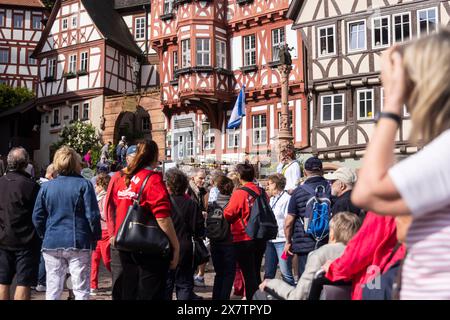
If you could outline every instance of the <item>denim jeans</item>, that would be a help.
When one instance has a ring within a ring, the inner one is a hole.
[[[215,276],[214,281],[212,297],[213,300],[229,300],[235,276],[236,270],[236,261],[235,256],[234,249],[232,244],[223,243],[216,243],[211,242],[211,256],[215,272]]]
[[[47,276],[46,287],[46,300],[60,300],[63,290],[67,272],[68,270],[70,274],[73,288],[73,292],[76,300],[89,300],[90,292],[90,275],[91,253],[89,250],[83,250],[71,249],[72,250],[59,249],[55,250],[44,250],[43,255],[45,262]]]
[[[285,242],[276,242],[276,243],[268,241],[265,254],[265,272],[264,279],[274,279],[276,274],[277,269],[277,265],[279,265],[283,280],[291,286],[295,286],[295,282],[292,271],[292,256],[288,256],[287,261],[281,258],[285,246]]]

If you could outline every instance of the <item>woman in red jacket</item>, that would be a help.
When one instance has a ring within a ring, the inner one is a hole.
[[[364,286],[371,282],[386,271],[399,260],[405,258],[406,250],[403,245],[393,253],[393,251],[398,241],[397,239],[395,218],[392,217],[380,216],[372,212],[368,212],[359,231],[350,241],[341,257],[332,262],[328,262],[323,268],[327,271],[326,278],[332,281],[352,281],[352,300],[361,300]]]
[[[246,233],[244,224],[248,223],[249,218],[252,206],[255,200],[249,193],[241,189],[237,189],[233,193],[227,206],[224,211],[224,216],[231,225],[232,238],[236,259],[242,271],[244,279],[246,295],[246,300],[251,300],[261,281],[260,269],[266,245],[265,241],[252,240]],[[239,175],[240,181],[243,187],[247,187],[259,195],[262,193],[261,188],[252,182],[255,178],[255,171],[252,165],[248,164],[239,164],[236,168]]]
[[[115,191],[111,196],[116,204],[116,211],[114,236],[116,236],[130,206],[137,197],[140,189],[146,177],[150,176],[141,195],[140,205],[148,209],[148,214],[152,214],[156,219],[160,227],[167,235],[172,246],[173,254],[171,261],[156,257],[134,252],[119,251],[120,260],[123,268],[121,284],[122,284],[122,300],[139,300],[164,299],[166,279],[169,269],[175,269],[178,263],[179,255],[179,245],[171,217],[171,210],[169,196],[161,174],[151,170],[158,162],[158,146],[154,141],[146,140],[137,144],[137,151],[136,155],[128,167],[123,170],[124,175],[120,177],[115,188],[107,191]]]

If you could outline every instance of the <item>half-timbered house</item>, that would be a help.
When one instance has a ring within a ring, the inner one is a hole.
[[[44,26],[43,22],[46,17],[46,12],[45,7],[40,0],[0,0],[0,84],[5,84],[15,87],[25,87],[31,90],[35,89],[38,72],[37,60],[30,57],[38,42],[41,36]]]
[[[374,117],[383,107],[384,94],[380,79],[381,57],[383,51],[390,46],[434,31],[441,25],[448,25],[450,18],[450,1],[432,0],[375,0],[324,0],[320,1],[292,0],[287,16],[294,20],[294,30],[301,30],[305,45],[307,72],[306,78],[311,122],[311,152],[324,158],[345,161],[352,159],[360,159],[375,127]],[[397,135],[396,152],[400,156],[415,152],[417,148],[408,144],[408,136],[411,126],[408,113],[405,106],[402,125]]]
[[[168,134],[168,154],[172,160],[206,160],[210,158],[219,161],[235,162],[250,154],[266,154],[274,147],[281,110],[281,78],[278,70],[280,45],[286,43],[293,48],[291,52],[293,64],[289,83],[291,118],[295,143],[298,148],[308,145],[307,106],[303,93],[303,61],[302,42],[298,32],[291,29],[292,22],[284,17],[288,9],[289,0],[266,1],[262,0],[247,1],[239,0],[219,1],[169,0],[161,1],[151,0],[151,18],[152,24],[150,40],[153,48],[158,52],[162,107],[167,118]],[[226,131],[226,125],[238,93],[245,85],[246,105],[246,115],[240,129]]]
[[[138,46],[121,15],[115,10],[113,1],[105,0],[58,0],[54,6],[43,34],[33,54],[39,61],[39,79],[37,89],[37,107],[43,114],[41,124],[41,150],[36,157],[40,163],[48,163],[50,146],[58,139],[58,134],[63,127],[72,121],[80,120],[89,121],[97,128],[100,134],[105,128],[104,104],[106,96],[138,91],[140,84],[140,70],[142,59],[142,51]]]

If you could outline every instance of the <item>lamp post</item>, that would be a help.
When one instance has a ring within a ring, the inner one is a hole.
[[[293,148],[293,137],[289,120],[289,101],[288,97],[289,87],[289,75],[292,69],[292,63],[291,56],[289,52],[289,48],[287,44],[283,44],[280,49],[280,61],[281,65],[277,68],[281,76],[281,102],[282,106],[281,111],[281,119],[279,128],[278,141],[279,151],[281,152],[289,145]]]

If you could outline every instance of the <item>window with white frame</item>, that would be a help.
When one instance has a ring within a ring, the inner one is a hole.
[[[332,26],[327,26],[319,28],[318,27],[319,44],[318,42],[319,48],[319,56],[322,56],[333,55],[336,53],[335,48],[335,27],[334,25]]]
[[[14,28],[19,28],[17,29],[23,28],[23,19],[24,19],[23,15],[14,15],[13,18],[13,24]]]
[[[240,130],[238,129],[227,129],[227,136],[228,142],[227,144],[228,148],[235,148],[239,147],[240,135]]]
[[[244,36],[244,66],[251,66],[256,65],[256,36],[253,34],[254,35]]]
[[[364,21],[355,21],[357,22],[352,22],[348,23],[348,41],[349,51],[355,51],[366,50],[366,22]]]
[[[190,67],[191,66],[191,62],[190,43],[190,39],[186,39],[181,41],[182,60],[182,68]]]
[[[88,52],[82,52],[80,56],[80,70],[83,71],[87,71],[88,69]]]
[[[69,56],[69,61],[68,72],[70,73],[74,73],[76,72],[77,62],[77,55],[75,54]]]
[[[393,22],[394,26],[393,30],[394,34],[394,42],[404,42],[410,40],[411,36],[411,15],[408,11],[408,13],[404,13],[398,14],[393,16]]]
[[[89,111],[90,107],[89,103],[83,103],[82,114],[82,120],[86,120],[89,119]]]
[[[373,39],[373,48],[377,48],[386,47],[390,45],[390,17],[386,16],[387,17],[379,17],[373,18],[372,22],[373,24],[373,31],[372,35]]]
[[[5,14],[4,12],[0,12],[0,27],[4,27],[5,25]]]
[[[0,63],[4,64],[8,64],[9,62],[9,48],[0,48]]]
[[[62,21],[62,30],[67,30],[68,28],[68,20],[67,18],[63,18]]]
[[[266,118],[266,114],[259,114],[261,115],[256,115],[252,116],[253,124],[253,145],[257,145],[266,144],[267,142],[267,133]]]
[[[35,65],[37,64],[37,60],[31,57],[31,53],[28,57],[28,64],[31,65]]]
[[[421,35],[426,35],[431,33],[437,30],[438,21],[437,8],[428,8],[430,9],[419,10],[417,11],[418,27],[418,34]]]
[[[358,96],[357,100],[358,106],[358,120],[373,119],[374,117],[374,99],[373,90],[371,89],[369,90],[361,90],[357,91],[357,96]]]
[[[77,103],[76,105],[72,105],[72,120],[75,121],[79,120],[79,106]]]
[[[178,68],[178,51],[174,51],[173,54],[173,72],[175,73]]]
[[[215,148],[215,134],[214,129],[213,131],[209,125],[209,128],[205,131],[204,136],[204,149],[206,150],[210,150]]]
[[[226,42],[221,40],[216,40],[216,64],[218,68],[222,68],[226,69]]]
[[[199,66],[210,66],[210,39],[206,38],[197,38],[196,41],[196,65]]]
[[[285,31],[284,27],[272,30],[272,61],[279,61],[280,59],[280,46],[284,45],[285,43]]]
[[[40,30],[42,26],[41,23],[42,16],[41,18],[41,16],[33,15],[32,18],[32,29],[36,30]],[[0,24],[1,26],[1,22]]]
[[[58,108],[54,108],[52,112],[53,112],[52,118],[53,120],[52,125],[59,125],[60,123],[60,109]]]
[[[118,67],[119,71],[119,77],[124,78],[125,78],[126,74],[126,60],[124,55],[119,55],[119,63]]]
[[[75,15],[71,17],[71,28],[75,28],[77,27],[78,17]]]
[[[164,0],[164,14],[168,14],[172,13],[173,7],[173,0]]]
[[[179,135],[181,136],[178,136],[178,158],[180,159],[184,158],[184,150],[183,135]]]
[[[186,155],[188,157],[192,157],[193,155],[194,146],[193,137],[193,133],[192,131],[187,134],[186,137],[186,145],[185,143]]]
[[[145,27],[146,21],[145,17],[140,17],[135,19],[135,39],[137,40],[141,40],[145,38]]]
[[[150,118],[148,117],[143,117],[142,120],[142,131],[150,131]]]
[[[56,58],[49,58],[48,61],[48,70],[47,76],[50,77],[56,78],[57,60]]]
[[[335,95],[326,95],[321,97],[321,123],[332,122],[340,122],[344,120],[344,94],[337,94]]]

